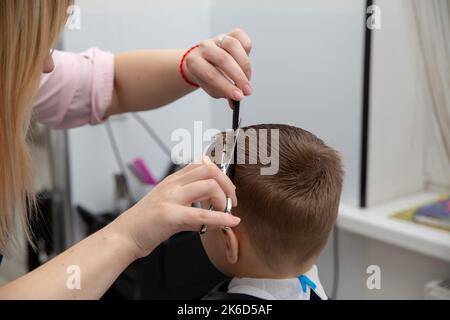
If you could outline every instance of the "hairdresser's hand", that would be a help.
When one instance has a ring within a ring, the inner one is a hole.
[[[201,164],[192,164],[167,178],[163,181],[137,204],[122,215],[114,223],[113,228],[119,232],[131,244],[136,258],[145,257],[162,242],[179,232],[186,231],[199,231],[202,225],[207,224],[211,229],[226,226],[233,227],[240,223],[239,219],[223,212],[226,206],[226,198],[230,197],[236,207],[237,202],[235,187],[229,178],[218,169],[208,158],[204,158]],[[214,207],[221,212],[190,207],[192,202],[211,201]]]
[[[215,98],[227,98],[230,100],[241,101],[244,97],[252,94],[252,88],[250,83],[252,71],[249,56],[252,46],[251,41],[246,32],[239,28],[228,34],[220,36],[201,42],[199,47],[188,55],[185,61],[185,68],[188,78],[198,84],[210,95]]]

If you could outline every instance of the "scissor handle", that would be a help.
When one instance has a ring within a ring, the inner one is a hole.
[[[231,214],[232,210],[232,199],[228,197],[227,198],[226,203],[226,207],[224,211],[225,213],[230,214]],[[199,233],[201,234],[199,235],[204,235],[208,230],[208,225],[203,225]],[[211,211],[213,210],[213,208],[212,204],[211,204],[208,210]]]

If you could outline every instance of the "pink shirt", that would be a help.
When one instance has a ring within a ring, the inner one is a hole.
[[[42,75],[38,93],[33,108],[33,119],[55,129],[76,127],[88,124],[99,124],[104,118],[105,113],[111,103],[114,79],[114,57],[112,53],[102,51],[96,48],[92,48],[85,52],[80,54],[56,51],[53,54],[55,68],[52,73]]]

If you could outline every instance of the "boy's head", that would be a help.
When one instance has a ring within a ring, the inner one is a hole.
[[[233,214],[242,218],[241,224],[235,229],[212,230],[202,236],[203,245],[210,259],[221,271],[229,276],[263,278],[294,277],[306,272],[314,263],[327,241],[330,232],[336,220],[342,187],[343,171],[339,154],[314,135],[302,129],[284,125],[258,125],[242,129],[240,133],[242,143],[236,146],[239,158],[235,171],[234,181],[237,188],[238,206],[234,209]],[[278,160],[278,169],[275,175],[261,175],[261,169],[267,166],[267,161],[260,161],[267,156],[266,149],[271,153],[276,153],[277,157],[270,157]],[[217,160],[218,156],[213,153],[222,147],[213,144],[210,150],[210,156]],[[267,149],[262,145],[267,143]]]

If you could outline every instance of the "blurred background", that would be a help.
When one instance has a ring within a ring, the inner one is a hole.
[[[254,95],[242,102],[243,125],[262,123],[284,123],[310,130],[341,152],[344,160],[346,175],[338,224],[318,264],[322,282],[328,294],[337,299],[403,299],[450,298],[445,282],[450,276],[450,222],[448,213],[450,188],[450,6],[448,0],[276,0],[194,0],[134,0],[77,0],[81,29],[65,30],[59,47],[65,51],[81,52],[93,46],[116,53],[137,49],[188,48],[197,42],[239,27],[247,31],[253,40],[252,62]],[[36,190],[40,195],[44,219],[38,251],[30,250],[25,243],[15,246],[13,258],[5,259],[0,269],[0,282],[11,280],[39,265],[110,221],[128,199],[138,199],[151,190],[151,186],[140,182],[126,166],[137,159],[144,161],[158,181],[175,169],[167,152],[177,143],[171,139],[172,131],[182,127],[194,135],[194,121],[202,121],[203,132],[210,128],[225,129],[231,127],[231,113],[225,100],[213,100],[200,90],[162,109],[140,114],[138,119],[128,115],[112,118],[107,125],[90,126],[64,131],[54,131],[35,125],[33,151],[37,173]],[[181,234],[165,243],[149,257],[130,266],[104,298],[147,299],[198,299],[224,277],[208,263],[195,234]],[[381,272],[381,288],[370,288],[367,282],[375,265]],[[437,212],[448,203],[448,212]]]

